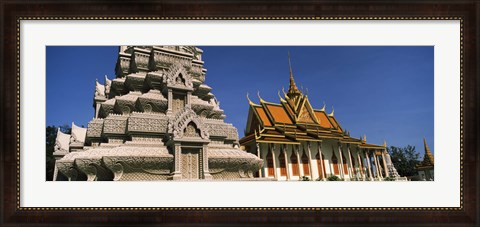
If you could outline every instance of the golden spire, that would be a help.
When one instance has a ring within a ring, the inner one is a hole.
[[[290,52],[288,52],[290,73],[290,82],[289,89],[287,95],[291,98],[296,96],[301,95],[301,93],[297,87],[294,80],[293,75],[292,69],[290,56]]]
[[[430,150],[430,149],[426,141],[426,139],[424,136],[424,146],[425,152],[423,162],[420,164],[423,166],[433,166],[434,164],[434,157]]]
[[[387,143],[386,140],[384,140],[383,147],[387,147]]]

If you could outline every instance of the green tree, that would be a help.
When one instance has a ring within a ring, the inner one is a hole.
[[[387,148],[387,150],[391,157],[392,162],[397,170],[400,176],[412,176],[416,174],[416,165],[420,163],[419,158],[420,154],[416,152],[415,147],[416,146],[412,146],[408,145],[408,146],[402,148],[398,147],[390,146],[392,147]]]
[[[53,179],[54,171],[55,159],[53,155],[56,140],[57,132],[58,128],[55,126],[47,126],[46,129],[46,180],[48,181],[52,181]],[[71,127],[68,125],[62,125],[64,126],[60,126],[60,130],[65,133],[70,134],[71,132]]]

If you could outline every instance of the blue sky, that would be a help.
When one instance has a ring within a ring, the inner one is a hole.
[[[211,87],[227,117],[226,122],[231,123],[238,128],[239,136],[243,138],[249,107],[246,97],[247,92],[254,103],[259,103],[257,95],[258,90],[263,100],[279,103],[278,93],[283,88],[288,89],[289,79],[288,52],[290,52],[293,72],[297,85],[306,92],[313,107],[319,109],[326,103],[328,113],[334,106],[336,118],[344,129],[349,131],[353,138],[366,134],[368,143],[382,144],[385,139],[389,146],[400,146],[413,145],[423,157],[423,137],[425,137],[432,151],[434,151],[434,57],[434,46],[428,46],[290,46],[205,46],[200,48],[204,50],[203,59],[207,70],[206,83]],[[47,125],[59,125],[75,123],[86,127],[95,114],[92,104],[96,77],[103,84],[105,75],[113,79],[118,50],[117,46],[48,46],[47,51]]]

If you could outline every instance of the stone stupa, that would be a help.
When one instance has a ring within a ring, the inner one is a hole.
[[[121,46],[115,70],[116,78],[110,81],[105,75],[105,85],[100,84],[97,80],[93,103],[95,114],[94,119],[88,123],[87,129],[72,125],[72,135],[58,132],[54,154],[56,158],[54,180],[123,181],[188,180],[251,180],[254,174],[262,167],[263,161],[254,155],[239,149],[237,128],[224,122],[225,116],[209,86],[205,84],[206,69],[203,69],[202,50],[192,46]]]

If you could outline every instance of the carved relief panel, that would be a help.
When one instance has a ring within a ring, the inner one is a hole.
[[[182,179],[191,180],[195,180],[200,179],[200,169],[199,160],[200,162],[199,155],[199,149],[186,148],[182,148],[181,159],[181,165]]]
[[[185,103],[185,95],[173,94],[172,103],[172,109],[173,113],[175,113],[179,112],[184,109]]]

